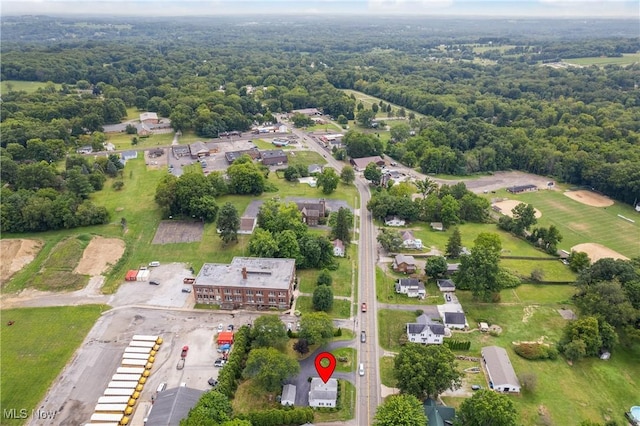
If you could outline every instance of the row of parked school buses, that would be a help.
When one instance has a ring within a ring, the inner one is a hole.
[[[85,426],[121,426],[128,425],[135,408],[137,401],[150,373],[157,352],[163,341],[162,337],[150,335],[134,335],[129,345],[124,352],[120,367],[116,371],[103,394],[99,399],[89,422]]]

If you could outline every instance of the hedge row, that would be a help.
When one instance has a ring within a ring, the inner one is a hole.
[[[443,344],[451,350],[459,350],[466,351],[470,349],[471,343],[470,341],[448,340],[444,340]]]
[[[313,410],[309,407],[288,407],[281,409],[272,409],[253,412],[246,414],[239,414],[236,418],[250,421],[253,426],[279,426],[300,425],[313,422],[314,416]]]
[[[543,344],[533,342],[514,344],[514,349],[515,353],[524,358],[529,360],[552,359],[552,360],[558,358],[558,351],[553,347]]]
[[[249,328],[243,325],[234,335],[234,347],[230,354],[227,362],[219,373],[218,380],[217,390],[232,400],[238,385],[238,381],[241,377],[251,345],[249,334]]]

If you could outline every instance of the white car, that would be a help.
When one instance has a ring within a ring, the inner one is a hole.
[[[218,329],[217,327],[218,332],[222,332],[224,328],[224,326],[221,322],[218,326]]]

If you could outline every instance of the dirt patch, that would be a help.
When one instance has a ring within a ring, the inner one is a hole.
[[[570,309],[557,309],[558,313],[562,316],[563,319],[568,320],[573,320],[577,319],[577,317],[575,313]]]
[[[591,228],[592,227],[588,224],[584,223],[569,223],[567,226],[573,230],[581,232],[585,232],[590,230]]]
[[[516,200],[505,200],[493,204],[493,206],[498,208],[502,214],[506,215],[510,217],[513,217],[512,209],[523,202]],[[535,212],[534,214],[536,218],[541,218],[542,214],[539,210],[534,208]]]
[[[0,241],[0,286],[8,281],[14,274],[22,269],[26,265],[33,261],[37,254],[43,246],[43,242],[39,240],[19,239],[4,239]]]
[[[167,153],[166,149],[158,148],[144,151],[144,156],[145,164],[148,170],[153,170],[166,169],[168,166],[168,160]]]
[[[160,222],[152,243],[153,244],[184,243],[197,242],[201,241],[204,230],[204,223],[201,221],[178,221],[166,220]]]
[[[564,195],[576,201],[589,206],[598,207],[605,207],[610,206],[614,204],[613,200],[607,197],[590,191],[582,190],[576,191],[570,191],[564,192]]]
[[[587,253],[592,263],[597,261],[603,258],[611,258],[616,259],[629,260],[629,258],[607,247],[600,244],[594,243],[584,243],[572,247],[571,249],[572,251],[583,252]]]
[[[114,265],[120,258],[123,254],[125,250],[125,244],[122,240],[114,238],[104,238],[99,236],[95,236],[84,250],[83,255],[74,272],[78,274],[95,276],[103,273],[110,265]]]

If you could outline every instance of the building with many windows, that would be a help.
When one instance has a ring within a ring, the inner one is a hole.
[[[244,308],[267,309],[273,307],[279,309],[286,309],[290,307],[295,281],[295,259],[234,257],[230,264],[216,264],[210,263],[204,264],[193,284],[193,292],[198,303],[219,305],[221,309],[235,309]]]

